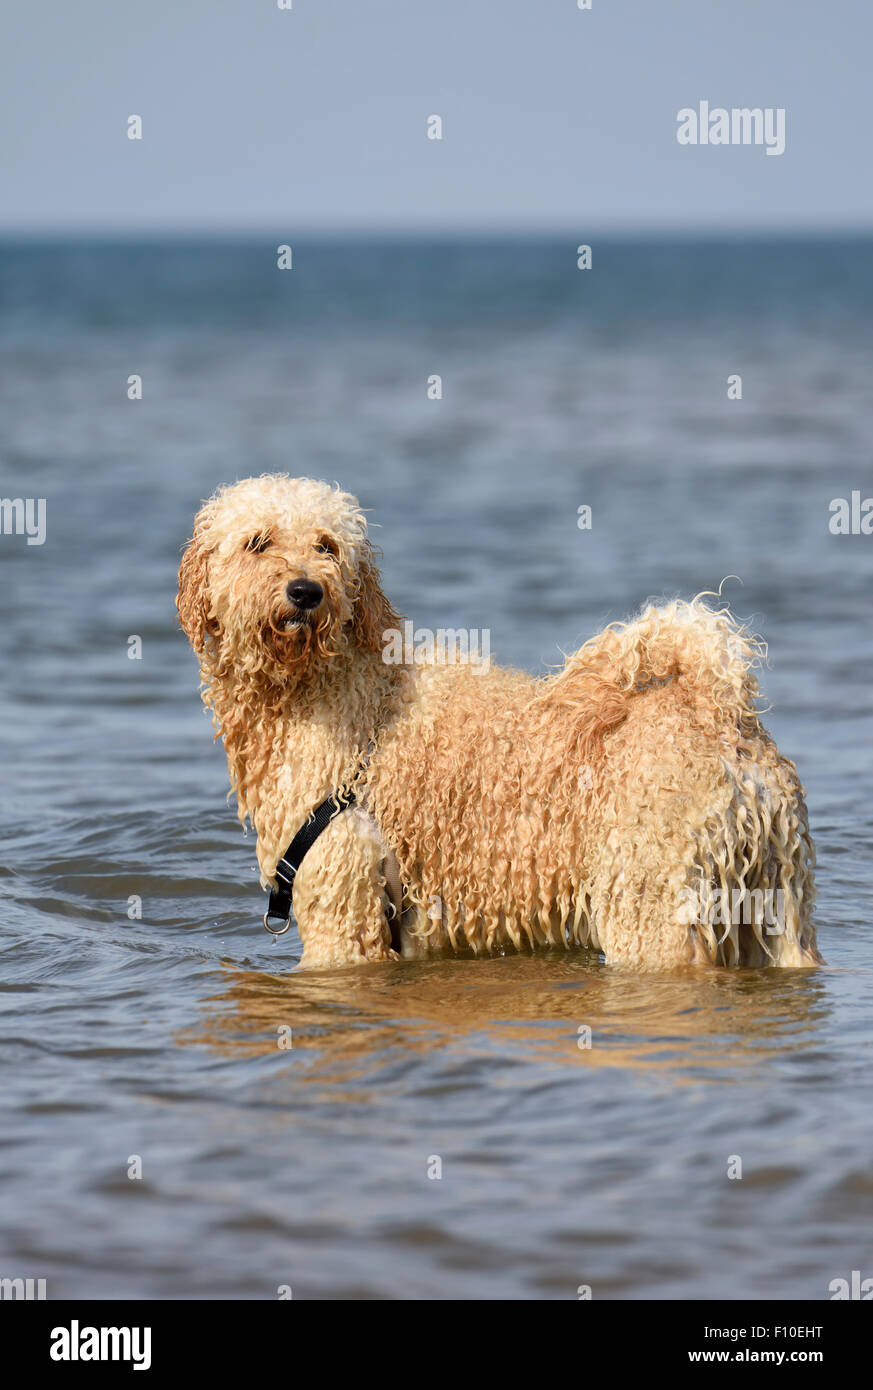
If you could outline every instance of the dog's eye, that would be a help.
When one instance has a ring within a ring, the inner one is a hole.
[[[336,545],[327,537],[321,537],[316,543],[316,551],[336,557],[338,553]]]
[[[260,554],[267,550],[272,543],[270,537],[262,534],[257,534],[250,539],[246,544],[245,549],[249,552]]]

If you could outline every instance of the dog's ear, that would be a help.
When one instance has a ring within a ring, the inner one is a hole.
[[[208,550],[201,535],[196,530],[183,555],[179,569],[179,587],[176,602],[180,623],[194,651],[199,655],[203,654],[205,647],[205,634],[208,627]]]
[[[380,574],[375,562],[375,552],[369,543],[358,564],[358,592],[355,600],[352,627],[353,638],[358,645],[371,652],[381,652],[385,644],[383,633],[388,629],[395,629],[401,620],[381,588]]]

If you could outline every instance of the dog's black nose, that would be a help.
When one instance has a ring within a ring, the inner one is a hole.
[[[286,590],[287,597],[298,608],[304,610],[310,610],[315,608],[321,603],[324,591],[321,585],[314,581],[303,579],[298,579],[288,583]]]

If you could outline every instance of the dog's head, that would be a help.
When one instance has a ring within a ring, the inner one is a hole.
[[[381,651],[383,631],[400,621],[382,592],[363,514],[355,497],[323,482],[267,474],[223,488],[205,503],[195,519],[193,536],[180,563],[177,605],[182,627],[206,668],[248,671],[282,683],[352,644],[369,651]]]

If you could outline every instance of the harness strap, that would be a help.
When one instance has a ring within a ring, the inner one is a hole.
[[[283,935],[290,927],[294,879],[306,854],[334,818],[354,804],[356,799],[352,791],[336,792],[326,799],[315,809],[310,818],[297,833],[276,868],[277,887],[271,890],[268,909],[264,916],[264,927],[273,936]],[[282,920],[285,924],[277,930],[268,925],[271,918]]]

